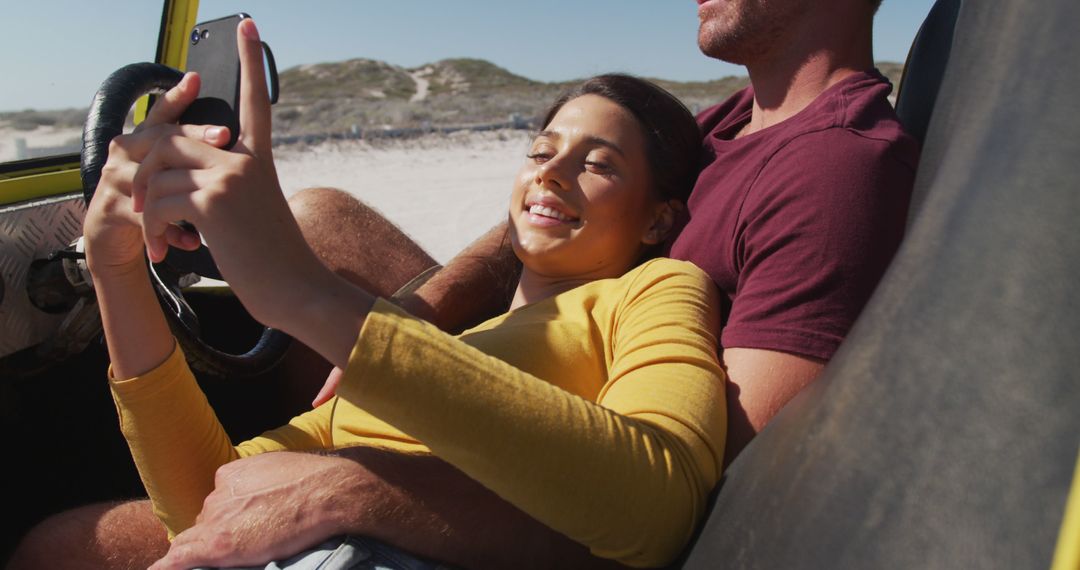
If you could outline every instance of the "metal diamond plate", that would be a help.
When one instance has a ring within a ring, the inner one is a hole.
[[[85,208],[81,193],[0,207],[0,277],[3,281],[5,293],[0,303],[0,357],[37,344],[49,338],[56,330],[65,315],[50,315],[39,310],[31,304],[26,293],[27,273],[32,262],[46,257],[53,251],[65,247],[81,235]]]

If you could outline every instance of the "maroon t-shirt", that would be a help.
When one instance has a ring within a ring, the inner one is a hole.
[[[730,302],[726,310],[721,346],[768,349],[824,359],[831,358],[871,294],[897,248],[904,229],[919,151],[915,139],[904,133],[888,100],[891,84],[876,71],[852,75],[827,90],[800,113],[779,124],[737,139],[733,138],[750,119],[754,93],[749,87],[697,116],[705,136],[701,172],[688,204],[689,220],[671,245],[670,256],[691,261],[709,273]]]

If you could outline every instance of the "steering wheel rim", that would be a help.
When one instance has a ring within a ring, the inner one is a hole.
[[[232,354],[211,346],[201,338],[198,317],[184,298],[181,288],[183,277],[192,274],[220,280],[221,276],[208,249],[203,245],[196,252],[187,252],[171,248],[164,262],[151,265],[151,279],[170,326],[192,367],[200,371],[223,377],[244,377],[260,375],[281,361],[292,339],[281,331],[266,327],[254,347],[242,354]],[[164,65],[144,62],[127,65],[113,73],[104,81],[92,101],[84,129],[80,166],[85,202],[89,204],[96,190],[112,139],[121,134],[128,111],[140,97],[153,93],[162,93],[176,85],[183,76],[181,72]]]

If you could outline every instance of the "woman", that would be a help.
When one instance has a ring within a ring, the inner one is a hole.
[[[543,523],[588,546],[597,555],[637,566],[662,565],[675,557],[689,539],[720,472],[726,423],[722,372],[715,357],[716,294],[709,278],[690,264],[660,258],[640,263],[663,241],[693,183],[700,135],[692,116],[670,95],[647,82],[624,76],[603,76],[587,81],[555,103],[533,143],[514,186],[509,207],[510,240],[524,267],[509,311],[454,338],[331,274],[307,248],[276,185],[265,117],[242,116],[240,152],[227,152],[185,136],[162,136],[148,149],[123,138],[111,151],[139,158],[137,172],[108,164],[86,220],[87,251],[101,308],[112,364],[110,375],[122,427],[156,511],[172,536],[192,524],[213,484],[216,467],[239,457],[281,449],[310,450],[365,444],[406,453],[435,453]],[[201,229],[238,297],[255,317],[296,337],[344,370],[318,407],[283,426],[234,447],[216,419],[169,334],[145,273],[143,242],[151,259],[161,259],[168,243],[191,249],[198,239],[166,221],[188,219]],[[208,128],[202,137],[215,145],[229,134]]]

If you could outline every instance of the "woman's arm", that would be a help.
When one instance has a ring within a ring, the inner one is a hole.
[[[722,373],[715,356],[715,294],[706,276],[650,275],[624,305],[615,336],[610,339],[616,350],[599,404],[589,402],[478,351],[424,323],[405,317],[381,302],[365,323],[338,396],[363,404],[366,409],[428,445],[438,455],[540,521],[590,547],[594,553],[634,565],[658,565],[670,561],[685,545],[703,512],[705,499],[720,474],[725,426]]]
[[[215,475],[220,467],[239,458],[269,451],[319,449],[328,445],[329,406],[296,417],[289,424],[234,447],[224,429],[187,366],[178,348],[162,365],[139,377],[109,381],[120,419],[121,430],[126,439],[155,512],[172,537],[193,525],[203,507],[205,498],[215,489]]]
[[[107,271],[91,268],[109,354],[113,376],[120,378],[134,377],[147,372],[161,365],[174,350],[175,342],[166,322],[152,286],[145,261],[141,259],[128,267],[114,267]]]
[[[88,264],[94,283],[114,371],[123,378],[147,372],[164,362],[173,349],[174,342],[150,283],[143,247],[141,215],[134,211],[132,196],[133,179],[140,163],[160,139],[176,135],[203,138],[206,127],[173,125],[182,112],[198,94],[199,76],[188,74],[155,105],[147,118],[133,134],[118,137],[110,143],[107,163],[103,166],[99,183],[84,220],[84,235]]]
[[[202,137],[205,133],[204,128],[171,124],[198,92],[198,77],[189,75],[159,101],[144,124],[133,134],[117,137],[110,146],[109,157],[84,221],[84,234],[88,265],[93,279],[109,353],[112,378],[132,378],[154,374],[177,358],[175,342],[151,284],[143,246],[142,219],[134,210],[132,195],[133,179],[140,163],[161,138],[173,136]],[[121,425],[148,488],[158,496],[161,483],[168,490],[168,456],[164,464],[152,453],[183,454],[188,461],[191,456],[170,445],[169,437],[175,433],[187,434],[188,425],[174,422],[152,411],[156,407],[169,411],[179,410],[178,402],[163,394],[164,385],[148,377],[148,386],[135,401],[152,412],[143,416],[131,416],[118,398]],[[200,443],[207,446],[214,441],[223,442],[226,449],[231,450],[227,437],[215,421],[220,436]],[[202,501],[200,497],[185,511],[193,519]],[[138,431],[144,419],[152,420],[146,437]],[[123,383],[112,381],[114,391]],[[177,496],[175,490],[169,489],[168,496]],[[196,386],[193,392],[202,397]],[[215,465],[210,470],[210,483]]]
[[[143,218],[137,210],[134,197],[135,177],[143,162],[170,139],[184,138],[210,148],[225,141],[222,131],[198,126],[174,124],[185,107],[198,95],[199,77],[188,75],[155,104],[146,121],[133,134],[117,137],[110,145],[109,155],[83,225],[87,259],[97,295],[111,363],[110,380],[123,431],[156,510],[173,533],[192,524],[207,494],[213,489],[214,473],[219,466],[241,455],[286,447],[309,448],[318,446],[319,433],[308,424],[319,425],[303,415],[289,425],[235,450],[187,367],[169,329],[150,280],[144,247]],[[195,237],[177,232],[175,226],[163,236],[167,243],[189,249],[199,244]]]

